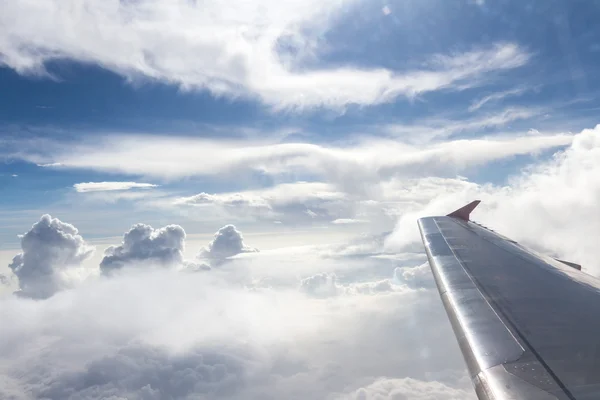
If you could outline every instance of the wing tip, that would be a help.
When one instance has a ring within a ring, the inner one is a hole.
[[[481,201],[479,200],[475,200],[470,203],[462,207],[447,215],[449,217],[457,218],[465,221],[469,221],[471,212],[479,205]]]

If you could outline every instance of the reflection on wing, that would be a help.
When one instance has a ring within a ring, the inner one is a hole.
[[[554,259],[537,253],[470,220],[470,214],[479,202],[476,201],[446,216],[421,218],[418,222],[430,265],[444,305],[463,354],[479,399],[600,399],[600,281],[580,271],[579,265]]]

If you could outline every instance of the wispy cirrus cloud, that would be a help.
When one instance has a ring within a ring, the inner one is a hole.
[[[469,106],[468,111],[473,112],[478,110],[485,105],[489,103],[497,102],[504,99],[508,97],[518,96],[522,95],[527,92],[533,90],[533,88],[525,86],[521,86],[516,88],[497,92],[487,95],[476,100]]]
[[[470,116],[466,118],[456,119],[451,119],[439,117],[432,117],[421,120],[411,124],[389,124],[385,127],[385,131],[389,134],[412,142],[425,143],[429,141],[445,139],[460,134],[469,134],[475,136],[481,136],[485,134],[487,129],[501,129],[513,122],[528,120],[543,114],[546,110],[540,107],[509,107],[502,110],[474,117]]]
[[[133,189],[147,189],[157,187],[158,185],[148,183],[126,182],[122,182],[114,181],[112,182],[89,182],[77,183],[73,185],[74,189],[78,192],[84,193],[87,192],[116,191],[123,191]]]
[[[308,108],[318,106],[339,108],[349,104],[367,105],[389,102],[400,96],[412,96],[442,89],[457,89],[481,85],[495,71],[517,68],[529,62],[530,54],[515,43],[503,42],[452,54],[434,54],[422,61],[422,68],[400,71],[383,68],[363,68],[348,61],[344,67],[320,65],[310,68],[304,67],[306,60],[318,60],[323,35],[337,23],[343,23],[343,14],[361,7],[362,2],[357,0],[322,2],[315,0],[294,0],[281,4],[273,0],[221,2],[162,1],[150,0],[135,2],[56,0],[41,3],[18,0],[4,5],[0,21],[0,63],[23,73],[46,74],[45,62],[63,59],[96,64],[131,79],[144,77],[189,89],[205,89],[216,95],[254,97],[275,108]]]

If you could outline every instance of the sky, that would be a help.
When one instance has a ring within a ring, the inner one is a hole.
[[[583,265],[584,272],[599,276],[600,128],[598,120],[600,81],[599,1],[399,0],[175,1],[141,0],[0,0],[0,315],[0,397],[12,399],[392,399],[474,399],[462,359],[426,263],[416,221],[419,217],[446,214],[475,199],[482,199],[473,219],[536,250]]]

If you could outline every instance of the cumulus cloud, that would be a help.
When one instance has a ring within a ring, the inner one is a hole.
[[[408,71],[393,71],[389,69],[354,67],[349,59],[345,67],[321,65],[306,69],[306,61],[318,59],[319,50],[324,43],[323,32],[333,28],[345,14],[359,12],[362,1],[334,1],[325,3],[315,0],[289,1],[284,5],[272,0],[262,0],[250,3],[240,0],[224,4],[220,2],[161,1],[112,2],[53,0],[41,4],[19,0],[5,5],[0,21],[0,63],[23,73],[46,75],[45,62],[58,59],[66,59],[99,65],[133,80],[144,77],[179,86],[185,89],[206,89],[217,95],[255,97],[276,108],[325,106],[340,107],[350,104],[374,104],[391,101],[399,96],[412,96],[441,89],[461,88],[479,85],[493,72],[521,67],[529,61],[530,53],[513,43],[498,43],[461,53],[432,56],[423,60],[422,68]],[[69,35],[63,26],[70,26],[78,35]]]
[[[434,289],[436,286],[428,262],[415,267],[397,267],[394,272],[394,277],[396,281],[405,282],[410,288],[425,288]]]
[[[352,295],[356,294],[373,295],[405,290],[407,287],[415,289],[429,287],[429,283],[426,278],[418,281],[410,276],[402,276],[400,280],[395,274],[394,279],[382,279],[363,282],[352,282],[343,284],[339,280],[336,274],[332,272],[323,272],[307,277],[301,280],[299,290],[307,294],[319,298],[325,298],[340,295]]]
[[[548,161],[531,166],[509,179],[508,184],[503,186],[487,184],[482,185],[466,182],[449,192],[444,185],[433,185],[402,212],[393,234],[387,238],[385,247],[390,251],[400,251],[421,242],[415,222],[416,218],[428,215],[444,215],[476,198],[483,201],[473,214],[474,219],[511,238],[555,256],[582,264],[584,269],[593,274],[600,273],[598,246],[595,239],[600,227],[598,219],[589,217],[597,214],[600,196],[600,125],[593,129],[587,129],[575,135],[571,145],[563,151],[559,151]]]
[[[335,274],[325,273],[321,273],[302,279],[300,286],[300,290],[311,295],[319,296],[332,296],[338,294],[338,286],[336,282],[337,278]]]
[[[73,287],[76,283],[82,281],[94,272],[83,267],[82,263],[93,255],[94,248],[87,243],[73,225],[61,221],[46,214],[42,216],[40,220],[34,224],[30,230],[20,237],[22,252],[14,257],[9,267],[17,278],[19,289],[18,294],[22,296],[41,299],[49,297],[61,290]]]
[[[231,257],[243,253],[251,253],[258,252],[258,249],[249,247],[244,244],[242,233],[233,225],[226,225],[218,230],[215,234],[213,239],[206,248],[202,249],[198,255],[197,258],[201,260],[206,260],[215,265],[219,265],[221,264]]]
[[[83,183],[77,183],[73,185],[73,186],[77,192],[87,192],[110,191],[120,191],[134,189],[146,189],[155,187],[158,185],[146,183],[128,182],[85,182]]]
[[[122,244],[115,246],[111,246],[106,249],[104,257],[101,262],[100,268],[103,273],[110,273],[111,271],[120,269],[127,265],[133,265],[138,264],[168,266],[178,265],[184,263],[183,254],[186,234],[183,228],[178,225],[169,225],[161,228],[155,229],[148,225],[142,224],[136,224],[129,231],[124,234]]]
[[[434,381],[421,381],[409,378],[402,379],[380,379],[351,393],[341,395],[338,397],[332,397],[336,400],[396,400],[400,399],[423,400],[459,400],[476,399],[475,395],[469,390],[458,388],[449,387],[442,383]]]

